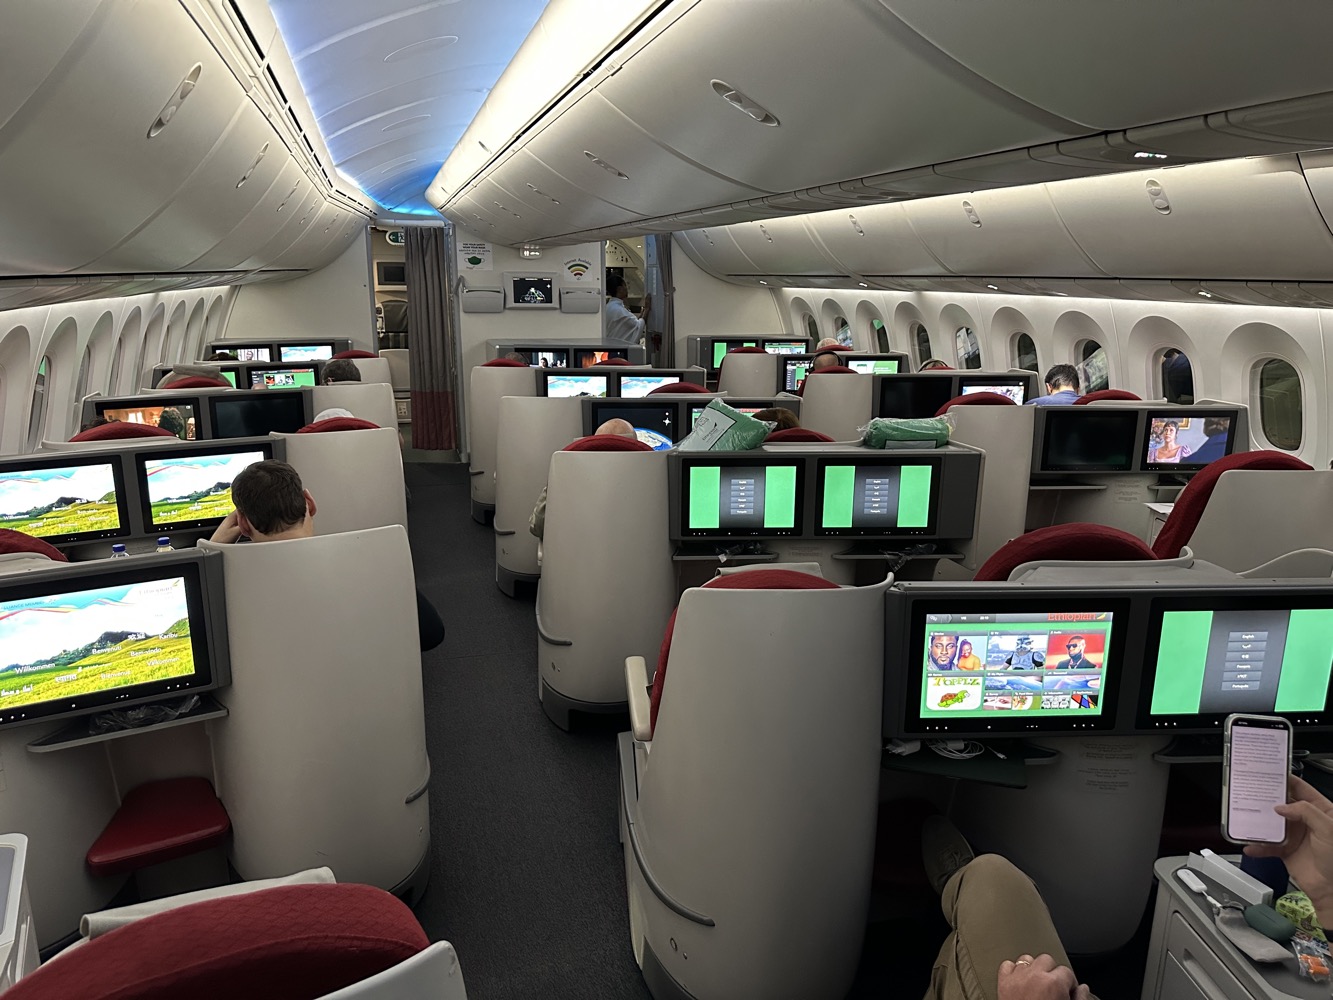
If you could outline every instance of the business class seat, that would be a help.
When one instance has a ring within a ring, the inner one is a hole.
[[[376,354],[369,351],[358,349],[350,349],[335,353],[330,360],[345,360],[366,359],[377,358]]]
[[[833,438],[821,432],[801,427],[794,427],[773,431],[764,440],[763,444],[792,443],[834,443]]]
[[[362,383],[347,382],[324,386],[319,384],[311,390],[313,411],[317,414],[329,408],[344,408],[357,417],[370,421],[383,428],[397,428],[397,412],[391,386],[382,382]]]
[[[963,406],[990,406],[1017,405],[1012,398],[999,393],[979,392],[955,397],[941,406],[935,413],[936,418],[942,416],[954,407]]]
[[[806,573],[757,569],[733,573],[684,592],[665,643],[657,716],[652,720],[644,658],[631,656],[625,663],[633,732],[620,735],[622,814],[632,945],[650,991],[660,1000],[688,996],[703,1000],[762,997],[766,1000],[842,1000],[857,971],[871,885],[880,767],[885,583],[871,587],[840,587]],[[826,622],[857,622],[857,628],[840,630],[835,657],[830,658]],[[772,622],[804,622],[803,628],[773,628]]]
[[[405,528],[396,525],[259,544],[198,545],[223,555],[232,683],[217,694],[230,715],[211,724],[217,790],[232,820],[231,862],[244,879],[267,878],[328,864],[340,880],[362,882],[416,898],[429,871],[428,760],[426,754],[421,665],[412,559]],[[366,431],[293,438],[288,441],[351,438]],[[322,532],[321,515],[315,515],[316,532]]]
[[[484,525],[489,515],[493,515],[496,504],[497,441],[499,430],[499,400],[505,396],[536,396],[536,376],[533,370],[520,362],[499,358],[472,369],[466,403],[469,433],[471,508],[472,519]]]
[[[1117,389],[1105,389],[1091,392],[1083,395],[1076,399],[1072,405],[1087,405],[1098,402],[1109,401],[1142,401],[1140,396],[1130,391]]]
[[[0,529],[0,575],[44,568],[52,562],[68,562],[67,558],[62,552],[43,540],[12,529]]]
[[[1016,568],[1031,562],[1053,560],[1073,560],[1085,563],[1111,561],[1153,561],[1157,558],[1153,550],[1141,539],[1117,528],[1091,523],[1067,523],[1037,529],[1013,539],[992,555],[978,570],[974,577],[975,582],[1007,581]]]
[[[861,430],[869,421],[873,412],[872,389],[875,380],[867,375],[856,378],[812,378],[817,373],[821,375],[831,372],[856,375],[852,370],[839,367],[813,370],[801,386],[801,422],[803,427],[821,432],[839,441],[859,439]]]
[[[316,526],[321,535],[392,525],[408,525],[402,454],[396,429],[382,428],[356,418],[332,418],[312,424],[291,435],[284,435],[287,462],[294,467],[317,504]]]
[[[724,355],[719,372],[718,389],[734,396],[745,396],[760,397],[772,395],[779,384],[779,367],[781,360],[779,355],[769,353],[758,347],[741,347],[728,352]]]
[[[350,358],[360,374],[362,383],[386,383],[392,385],[392,374],[389,363],[387,360],[362,352],[362,356]]]
[[[410,352],[406,349],[384,349],[379,352],[379,357],[388,362],[390,369],[390,381],[394,390],[405,392],[411,389],[410,362]]]
[[[172,391],[181,391],[189,389],[201,389],[214,388],[229,389],[234,388],[225,379],[208,377],[196,375],[189,375],[184,377],[175,379],[169,382],[164,382],[155,388],[162,389],[168,389]]]
[[[608,358],[607,360],[595,363],[590,367],[594,368],[615,367],[650,367],[648,366],[635,366],[632,362],[625,358]]]
[[[552,456],[583,434],[581,401],[576,398],[565,398],[506,396],[500,400],[495,471],[495,511],[493,524],[497,587],[508,596],[515,596],[518,583],[536,583],[541,574],[537,538],[530,533],[529,522],[539,495],[546,484]]]
[[[158,437],[177,438],[171,431],[154,425],[125,421],[112,421],[79,432],[70,439],[70,443],[82,443],[115,440],[120,441],[141,438],[153,438]]]
[[[1323,506],[1308,519],[1303,502],[1312,497],[1289,476],[1281,479],[1288,492],[1275,492],[1278,481],[1268,474],[1256,480],[1251,474],[1233,482],[1228,473],[1314,472],[1312,467],[1293,456],[1277,451],[1241,452],[1215,460],[1196,473],[1177,498],[1171,513],[1153,543],[1153,550],[1158,557],[1173,557],[1187,544],[1204,558],[1237,571],[1248,569],[1274,557],[1301,547],[1320,544],[1328,508]],[[1211,525],[1204,525],[1205,516],[1225,475],[1228,487],[1218,497],[1218,508],[1212,512]],[[1317,487],[1326,476],[1322,475],[1303,481]],[[1193,540],[1202,525],[1202,548]]]
[[[190,903],[145,916],[80,943],[23,977],[5,995],[13,1000],[50,1000],[73,996],[85,1000],[225,1000],[246,996],[279,996],[292,1000],[467,1000],[456,953],[447,942],[431,944],[409,909],[388,893],[362,884],[298,884]]]
[[[675,601],[676,585],[668,531],[668,491],[665,455],[638,441],[617,436],[599,435],[578,439],[550,459],[540,584],[537,595],[539,697],[546,715],[562,729],[571,728],[571,712],[608,713],[625,711],[624,658],[654,642]]]
[[[834,365],[820,368],[813,368],[809,370],[805,379],[800,387],[796,390],[796,394],[803,397],[811,376],[816,375],[824,376],[829,375],[858,374],[849,367],[842,365]]]
[[[649,391],[648,396],[668,395],[709,394],[709,390],[705,386],[690,382],[678,381],[660,386]]]

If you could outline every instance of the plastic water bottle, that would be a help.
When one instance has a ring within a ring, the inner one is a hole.
[[[112,547],[111,559],[122,558],[128,558],[128,553],[124,543],[114,543]]]
[[[155,554],[171,553],[173,550],[169,536],[160,536],[157,541],[157,545],[155,550]]]

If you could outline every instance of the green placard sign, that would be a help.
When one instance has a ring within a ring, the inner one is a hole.
[[[405,231],[400,230],[389,230],[386,234],[386,240],[390,245],[401,246],[405,246]]]

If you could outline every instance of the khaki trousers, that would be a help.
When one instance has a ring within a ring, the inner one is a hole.
[[[952,930],[939,952],[932,972],[931,987],[926,1000],[997,1000],[998,971],[1002,962],[1015,960],[1022,955],[1050,954],[1057,964],[1071,965],[1047,910],[1034,884],[1012,864],[998,855],[981,855],[954,874],[946,884],[941,898],[942,911]]]

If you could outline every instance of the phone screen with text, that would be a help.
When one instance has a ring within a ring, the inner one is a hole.
[[[1289,768],[1289,729],[1237,724],[1230,727],[1230,764],[1228,786],[1227,835],[1234,840],[1279,843],[1285,838],[1285,821],[1273,808],[1286,802],[1286,785]]]

